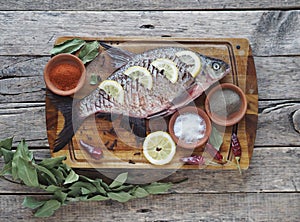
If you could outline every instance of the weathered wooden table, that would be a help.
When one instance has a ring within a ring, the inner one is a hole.
[[[43,80],[43,69],[50,56],[49,52],[56,38],[63,35],[92,37],[105,36],[161,36],[206,38],[211,37],[241,37],[248,38],[252,46],[257,72],[259,96],[259,113],[257,134],[253,156],[248,170],[241,175],[237,171],[191,170],[176,171],[175,177],[189,177],[188,181],[174,186],[169,193],[133,200],[123,204],[111,201],[99,202],[79,202],[63,207],[49,219],[34,219],[31,210],[21,206],[24,196],[46,196],[43,192],[0,180],[0,213],[1,221],[173,221],[300,221],[300,178],[300,92],[300,10],[300,0],[286,1],[234,1],[229,0],[213,2],[201,0],[175,1],[136,1],[132,0],[118,1],[65,1],[61,2],[49,1],[34,2],[26,0],[20,1],[0,0],[0,119],[1,139],[14,135],[16,142],[24,137],[38,158],[50,157],[47,139],[45,117],[45,86]]]

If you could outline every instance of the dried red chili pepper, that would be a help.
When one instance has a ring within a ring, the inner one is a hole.
[[[192,156],[188,157],[184,157],[180,158],[181,161],[187,164],[192,165],[203,165],[205,164],[205,160],[203,156]]]
[[[237,164],[237,166],[241,174],[240,161],[241,155],[242,153],[240,143],[236,134],[234,133],[232,133],[231,140],[231,148]]]
[[[212,145],[209,143],[207,143],[205,147],[205,151],[207,151],[214,159],[218,161],[223,162],[223,157],[219,151]]]
[[[86,143],[82,140],[79,140],[80,145],[90,154],[92,158],[99,160],[103,155],[103,152],[101,148],[97,147],[95,147]]]

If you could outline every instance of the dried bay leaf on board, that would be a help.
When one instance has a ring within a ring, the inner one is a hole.
[[[54,46],[50,51],[51,55],[56,55],[62,53],[73,53],[79,50],[86,42],[84,40],[80,39],[71,39],[63,42]]]

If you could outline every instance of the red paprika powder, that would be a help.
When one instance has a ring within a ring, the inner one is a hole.
[[[69,64],[59,64],[51,69],[49,74],[49,78],[50,80],[55,86],[56,87],[61,90],[66,91],[70,90],[76,87],[81,77],[81,73],[79,67]]]

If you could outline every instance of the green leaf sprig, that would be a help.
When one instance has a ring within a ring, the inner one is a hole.
[[[98,42],[99,41],[87,42],[81,39],[73,38],[75,39],[70,39],[56,45],[50,50],[51,55],[55,55],[63,53],[74,53],[80,50],[78,57],[81,59],[84,64],[85,64],[91,61],[95,58],[96,58],[99,53],[99,49],[100,45]]]
[[[171,188],[172,183],[165,183],[155,182],[150,184],[140,185],[125,184],[129,173],[123,173],[119,175],[109,184],[105,183],[102,179],[91,179],[83,175],[79,175],[72,169],[64,163],[65,157],[46,158],[39,162],[34,159],[33,152],[29,150],[25,140],[21,140],[17,147],[16,151],[12,151],[12,146],[13,138],[8,138],[0,141],[0,155],[4,160],[4,165],[0,173],[0,177],[14,183],[20,183],[30,187],[37,187],[53,195],[47,200],[38,200],[32,197],[26,197],[23,202],[23,205],[34,210],[34,216],[39,217],[48,217],[54,214],[56,210],[72,201],[101,201],[110,199],[120,202],[125,202],[135,198],[142,198],[152,194],[160,194],[165,192]]]
[[[212,125],[212,130],[209,138],[209,142],[215,149],[220,150],[220,148],[223,142],[223,135],[213,126]]]

